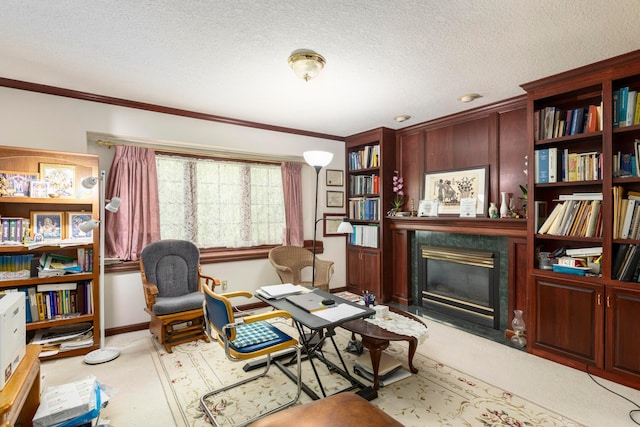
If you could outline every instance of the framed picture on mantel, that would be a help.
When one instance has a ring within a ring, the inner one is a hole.
[[[476,198],[476,216],[487,216],[487,208],[489,172],[489,165],[484,166],[425,173],[425,200],[438,200],[438,214],[445,214],[459,215],[461,199]]]

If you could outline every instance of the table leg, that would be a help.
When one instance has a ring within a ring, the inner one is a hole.
[[[386,340],[374,339],[362,336],[362,340],[364,347],[369,350],[373,372],[374,378],[374,382],[373,386],[374,390],[379,390],[379,368],[382,352],[384,350],[389,346],[389,341]]]
[[[413,363],[413,358],[416,352],[418,344],[418,340],[414,337],[412,337],[409,341],[409,342],[408,365],[411,372],[415,374],[418,373],[418,369],[414,367]]]

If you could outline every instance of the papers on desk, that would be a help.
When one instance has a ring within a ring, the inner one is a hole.
[[[267,299],[280,299],[285,297],[289,295],[296,294],[309,291],[308,289],[302,286],[298,285],[294,285],[290,283],[284,284],[264,286],[257,289],[256,293]]]
[[[319,317],[331,322],[338,321],[355,315],[363,312],[366,310],[347,304],[343,303],[337,305],[334,307],[325,309],[320,311],[314,312],[312,314]]]

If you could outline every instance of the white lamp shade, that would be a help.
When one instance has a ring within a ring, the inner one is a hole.
[[[351,223],[345,219],[346,220],[343,220],[338,227],[337,232],[339,233],[352,234],[353,232],[353,227]]]
[[[314,167],[318,166],[323,167],[327,166],[331,161],[333,157],[333,153],[324,151],[307,151],[303,153],[305,161],[310,165]]]
[[[80,230],[84,233],[87,233],[96,228],[97,228],[100,222],[99,221],[94,219],[90,219],[90,220],[83,222],[78,226]]]
[[[113,197],[105,207],[105,209],[109,211],[114,213],[117,212],[121,203],[121,199],[118,197]]]
[[[90,189],[94,187],[98,182],[99,178],[98,177],[90,176],[92,177],[87,177],[82,180],[81,183],[84,188]]]

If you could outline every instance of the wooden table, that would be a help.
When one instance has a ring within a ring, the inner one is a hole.
[[[16,370],[0,393],[0,427],[6,427],[19,426],[23,427],[32,426],[33,417],[40,403],[40,364],[39,355],[42,348],[38,345],[30,344],[26,346],[26,353]]]
[[[412,361],[418,346],[418,338],[411,336],[398,334],[382,328],[374,324],[363,319],[357,319],[339,325],[349,331],[362,337],[363,346],[369,350],[374,377],[373,389],[379,390],[379,368],[382,351],[388,347],[391,341],[408,341],[409,345],[408,360],[409,369],[414,374],[419,371],[414,367]],[[419,318],[409,313],[393,307],[389,307],[390,311],[409,318],[424,324]]]

